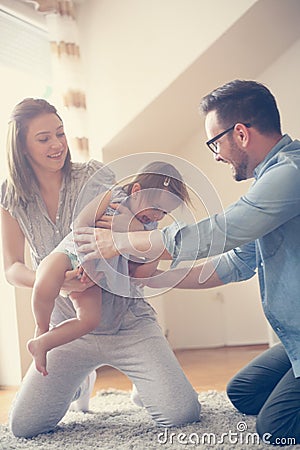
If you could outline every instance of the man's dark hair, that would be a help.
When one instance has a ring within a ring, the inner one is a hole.
[[[254,81],[240,80],[234,80],[216,89],[202,99],[200,106],[200,111],[206,115],[212,111],[216,111],[217,117],[221,125],[227,128],[237,123],[248,123],[263,134],[281,133],[280,117],[275,98],[266,86],[260,83]]]

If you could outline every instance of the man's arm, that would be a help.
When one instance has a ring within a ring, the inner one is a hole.
[[[256,257],[256,247],[254,241],[220,256],[217,256],[191,269],[187,267],[163,271],[157,270],[145,284],[150,287],[155,288],[170,287],[174,287],[182,289],[207,289],[230,283],[248,280],[256,274],[256,268],[257,264]]]
[[[187,268],[172,269],[167,271],[157,270],[154,273],[144,284],[149,287],[154,288],[160,288],[164,287],[184,289],[206,289],[220,286],[224,284],[218,275],[212,263],[207,262],[189,269]]]
[[[131,277],[143,279],[143,284],[144,284],[148,285],[147,280],[148,282],[149,277],[151,277],[156,273],[158,264],[159,264],[159,260],[148,262],[142,263],[138,263],[129,261],[129,266],[130,268],[129,273]]]
[[[195,260],[220,254],[253,241],[274,230],[293,217],[298,214],[300,206],[300,183],[299,170],[291,164],[283,167],[279,165],[270,169],[250,188],[247,194],[225,210],[223,213],[217,214],[194,224],[182,226],[174,223],[161,231],[157,230],[149,232],[123,233],[112,233],[108,230],[97,230],[91,237],[91,232],[87,229],[81,231],[76,238],[78,243],[83,242],[82,252],[89,253],[88,258],[99,257],[99,250],[104,258],[109,258],[118,254],[125,253],[152,259],[173,259],[173,264],[186,260]]]
[[[280,162],[272,166],[251,186],[246,195],[241,197],[237,202],[230,206],[222,213],[214,215],[197,223],[180,227],[173,224],[163,230],[166,247],[175,263],[186,260],[195,260],[224,253],[253,241],[271,232],[300,213],[300,177],[299,168],[292,162],[284,164]]]
[[[139,258],[145,258],[153,260],[158,259],[171,259],[171,256],[165,248],[162,232],[160,230],[128,232],[129,233],[113,232],[112,230],[87,227],[79,228],[74,231],[74,237],[78,250],[86,255],[84,260],[96,259],[100,257],[108,259],[121,254],[130,254]]]
[[[170,260],[171,256],[165,247],[162,232],[158,229],[150,231],[141,231],[125,233],[113,233],[113,237],[116,250],[119,254],[128,253],[138,257],[154,260],[159,259],[165,259]],[[103,249],[103,238],[96,237],[98,246],[101,252]]]

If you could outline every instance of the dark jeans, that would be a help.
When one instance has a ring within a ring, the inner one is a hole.
[[[294,438],[294,443],[300,444],[300,378],[295,378],[292,370],[290,361],[282,344],[278,344],[267,350],[257,357],[230,380],[227,389],[227,393],[231,402],[241,413],[252,415],[257,415],[257,431],[260,437],[267,436],[267,440],[274,445],[286,445],[293,442],[287,439]]]

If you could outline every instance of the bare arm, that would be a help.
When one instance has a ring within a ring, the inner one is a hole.
[[[171,256],[165,248],[161,231],[159,230],[130,232],[126,233],[114,232],[108,229],[104,229],[87,227],[81,227],[74,232],[74,237],[80,252],[85,253],[85,260],[95,259],[101,257],[106,259],[111,258],[120,254],[130,254],[134,256],[150,259],[172,259]]]
[[[102,193],[97,196],[90,202],[84,207],[75,220],[74,225],[74,229],[81,227],[94,227],[96,222],[98,222],[105,212],[110,202],[111,198],[111,191],[106,191],[108,192]]]
[[[156,270],[153,277],[149,278],[146,284],[147,286],[155,288],[168,287],[175,287],[181,289],[206,289],[220,286],[224,284],[219,277],[212,263],[207,261],[206,263],[195,266],[191,269],[184,268],[174,269],[166,271]]]
[[[155,260],[157,261],[152,261],[148,263],[134,263],[129,262],[129,265],[131,265],[130,273],[130,277],[131,276],[135,278],[144,278],[148,279],[148,277],[151,277],[156,271],[159,261],[160,260]]]
[[[25,237],[16,219],[11,216],[10,213],[2,208],[1,208],[1,230],[2,246],[4,266],[6,280],[13,286],[32,288],[34,284],[36,275],[35,271],[27,266],[25,263]],[[83,283],[77,279],[77,270],[67,271],[64,286],[63,287],[67,292],[76,291],[82,291],[93,285],[94,283],[90,281]]]
[[[25,237],[16,219],[11,216],[9,212],[1,208],[1,232],[5,277],[10,284],[20,287],[32,287],[35,280],[35,271],[34,271],[25,265],[25,259],[24,255],[25,247]]]
[[[117,211],[119,213],[112,215],[102,215],[96,222],[96,227],[108,229],[113,229],[113,231],[125,232],[126,231],[144,231],[144,226],[138,219],[134,217],[133,213],[125,206],[120,203],[110,203],[110,207]]]
[[[117,252],[127,252],[135,256],[140,257],[145,257],[149,259],[165,259],[169,260],[173,258],[172,257],[165,248],[163,240],[161,230],[154,230],[150,231],[146,231],[123,233],[114,233],[113,237],[115,242],[114,244]],[[97,241],[98,243],[98,236],[96,236]],[[101,252],[102,250],[102,246],[100,246]]]

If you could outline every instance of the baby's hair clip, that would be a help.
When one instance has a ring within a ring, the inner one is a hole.
[[[170,183],[170,177],[166,177],[163,184],[165,187],[168,187]]]

